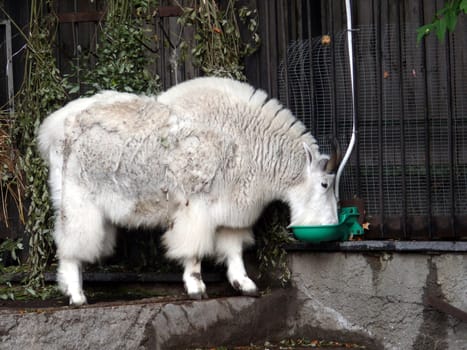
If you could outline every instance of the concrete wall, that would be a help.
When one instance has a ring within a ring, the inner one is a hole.
[[[437,255],[402,253],[303,253],[290,254],[290,265],[293,272],[293,283],[297,290],[297,303],[302,306],[296,316],[290,320],[290,328],[294,334],[305,334],[309,332],[318,332],[331,333],[335,331],[354,336],[359,334],[365,335],[383,345],[385,349],[449,349],[456,350],[467,349],[467,323],[426,305],[425,301],[428,296],[435,296],[462,310],[467,311],[467,254],[441,254]]]
[[[165,302],[150,300],[133,303],[95,304],[76,309],[66,307],[27,311],[0,309],[0,349],[184,349],[191,346],[244,345],[252,342],[302,336],[311,339],[324,339],[358,343],[370,349],[384,349],[419,350],[434,349],[467,350],[467,322],[426,305],[424,299],[429,295],[438,296],[461,310],[467,310],[467,255],[455,253],[433,255],[402,253],[345,253],[293,252],[288,255],[293,274],[292,286],[286,289],[277,289],[258,298],[240,297],[219,298],[200,301],[177,300]]]

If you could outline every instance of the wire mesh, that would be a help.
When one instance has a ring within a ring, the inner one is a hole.
[[[445,43],[439,43],[435,37],[428,37],[425,45],[417,45],[415,35],[418,24],[405,23],[401,25],[389,24],[379,29],[373,25],[359,26],[354,33],[355,68],[357,75],[357,100],[358,134],[357,148],[341,179],[341,199],[350,199],[356,196],[364,199],[368,218],[379,217],[382,221],[382,231],[389,218],[399,218],[399,229],[404,231],[405,237],[411,234],[410,223],[424,220],[424,229],[429,231],[437,217],[452,217],[454,222],[467,213],[467,68],[462,48],[467,47],[467,35],[453,36]],[[286,60],[279,67],[279,96],[313,133],[325,152],[329,150],[329,137],[335,134],[345,148],[350,139],[352,127],[351,92],[345,30],[333,36],[330,42],[322,37],[292,42],[288,48]],[[460,30],[466,34],[467,28],[464,22]],[[450,235],[456,235],[454,226]]]
[[[452,59],[452,76],[455,78],[453,84],[453,104],[455,107],[453,112],[454,124],[454,137],[455,187],[454,191],[455,195],[455,215],[466,215],[467,211],[467,117],[467,72],[466,61],[467,59],[465,49],[467,46],[467,35],[459,35],[453,34],[452,37],[454,45],[452,45],[453,57],[462,57],[463,61],[456,59]],[[458,32],[467,33],[467,21],[462,21],[458,23]]]

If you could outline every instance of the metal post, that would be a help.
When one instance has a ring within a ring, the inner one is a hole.
[[[353,31],[352,25],[351,4],[351,0],[346,0],[347,31],[348,50],[350,74],[351,81],[352,101],[352,108],[353,126],[351,139],[345,154],[336,174],[335,187],[335,194],[338,201],[340,200],[339,191],[339,184],[341,176],[345,166],[351,155],[354,146],[356,142],[356,135],[357,131],[356,126],[357,119],[355,87],[355,83],[353,57],[352,30]]]
[[[0,21],[0,24],[5,26],[5,35],[6,57],[7,63],[6,70],[8,89],[8,103],[10,107],[10,117],[13,118],[14,112],[14,91],[13,68],[12,44],[11,39],[11,24],[9,20]]]

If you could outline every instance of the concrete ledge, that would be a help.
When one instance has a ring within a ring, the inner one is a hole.
[[[467,241],[375,241],[368,241],[363,241],[329,242],[324,242],[320,244],[312,244],[303,242],[299,242],[287,245],[286,248],[289,251],[337,252],[368,252],[372,251],[391,252],[416,252],[421,253],[428,252],[440,252],[467,253]]]
[[[289,251],[288,260],[292,276],[291,286],[268,293],[259,298],[239,297],[227,297],[196,301],[180,299],[146,299],[130,302],[100,303],[79,308],[60,307],[31,310],[0,309],[0,349],[184,349],[199,346],[239,345],[295,337],[305,337],[311,339],[328,339],[365,345],[367,349],[408,350],[444,349],[449,350],[467,350],[467,323],[465,317],[467,310],[467,254],[463,252],[439,252],[432,254],[418,253],[415,247],[385,246],[371,243],[363,250],[313,251],[308,246]],[[347,245],[341,242],[341,248]]]
[[[382,250],[377,246],[359,253],[354,250],[333,252],[313,251],[305,250],[289,252],[289,263],[292,274],[293,284],[297,289],[297,301],[302,307],[295,326],[302,334],[324,330],[359,331],[371,338],[380,341],[383,345],[380,349],[401,350],[419,350],[434,349],[467,350],[467,322],[463,319],[467,308],[467,254],[454,252],[430,254],[414,252],[415,246],[398,252],[395,244],[392,251]]]

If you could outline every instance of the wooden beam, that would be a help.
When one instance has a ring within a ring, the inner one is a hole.
[[[97,12],[72,12],[60,13],[57,15],[60,23],[70,23],[93,22],[98,22],[102,20],[105,15],[105,11],[99,11]],[[157,9],[156,15],[160,17],[180,17],[183,12],[182,8],[178,6],[162,6]]]
[[[162,6],[158,8],[157,15],[160,17],[179,17],[183,14],[183,10],[181,7],[177,6]]]
[[[60,13],[56,16],[58,16],[59,23],[70,23],[91,22],[98,22],[102,20],[105,15],[105,12],[101,11],[97,12],[76,12]]]

